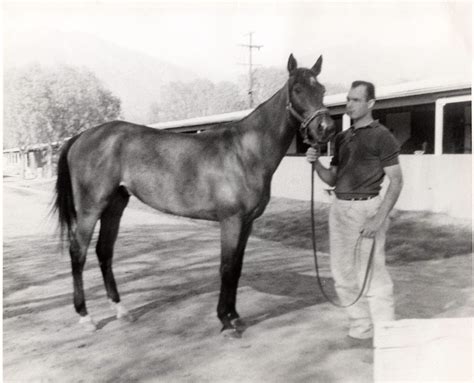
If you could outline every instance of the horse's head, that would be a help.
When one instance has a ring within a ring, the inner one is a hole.
[[[328,109],[324,107],[323,100],[325,89],[323,85],[318,82],[317,77],[321,71],[322,61],[322,55],[317,61],[311,69],[302,68],[298,68],[296,60],[291,53],[288,62],[289,79],[288,82],[288,100],[287,109],[300,123],[300,131],[306,144],[313,146],[327,143],[334,136],[335,130],[334,122],[330,116]]]

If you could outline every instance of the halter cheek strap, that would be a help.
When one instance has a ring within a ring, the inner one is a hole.
[[[326,114],[330,111],[327,108],[323,107],[317,110],[312,114],[306,118],[305,118],[294,109],[291,103],[292,102],[288,100],[287,109],[293,117],[294,116],[300,123],[300,129],[306,129],[313,119],[322,114]]]
[[[291,115],[297,119],[300,123],[299,130],[305,144],[311,145],[308,136],[308,127],[311,122],[318,116],[324,114],[329,114],[329,110],[327,108],[323,107],[319,109],[314,112],[309,116],[305,118],[299,113],[295,110],[291,103],[290,97],[289,86],[288,84],[287,91],[287,100],[288,100],[286,108]]]

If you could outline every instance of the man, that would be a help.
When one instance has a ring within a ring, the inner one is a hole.
[[[308,162],[315,162],[315,169],[319,177],[330,186],[335,186],[335,198],[331,207],[329,220],[330,240],[330,263],[337,293],[342,304],[348,304],[354,301],[362,286],[372,245],[374,253],[367,287],[361,299],[355,304],[347,308],[350,324],[348,337],[351,342],[369,343],[373,337],[373,323],[379,321],[394,320],[393,284],[385,266],[385,238],[389,223],[389,214],[396,202],[403,186],[402,172],[398,160],[400,146],[389,130],[371,117],[375,101],[375,91],[373,83],[355,80],[352,84],[347,97],[347,113],[353,122],[351,128],[338,134],[335,139],[335,152],[328,169],[318,161],[319,152],[311,147],[306,153]],[[389,180],[388,188],[383,199],[379,194],[385,174]]]

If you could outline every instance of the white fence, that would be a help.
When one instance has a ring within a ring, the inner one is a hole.
[[[403,210],[429,211],[445,213],[455,217],[471,218],[472,214],[472,155],[445,155],[440,156],[432,155],[401,155],[400,160],[404,178],[404,186],[398,202],[395,208]],[[311,184],[311,167],[306,161],[305,157],[285,157],[276,172],[272,184],[272,195],[282,197],[304,200],[310,200]],[[330,202],[331,197],[327,191],[330,188],[315,175],[315,201]],[[328,156],[320,159],[327,166],[329,162]],[[388,185],[385,179],[384,188]]]

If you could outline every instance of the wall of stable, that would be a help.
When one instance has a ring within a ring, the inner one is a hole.
[[[448,214],[455,217],[472,218],[472,155],[454,154],[456,155],[400,155],[400,161],[404,178],[404,187],[395,208],[403,210],[428,211]],[[311,197],[311,166],[306,160],[304,156],[288,156],[283,159],[274,176],[272,183],[272,195],[276,196],[309,201]],[[331,189],[315,175],[315,200],[321,202],[330,202],[331,198],[327,190]],[[330,157],[322,157],[320,161],[328,167]],[[384,181],[382,192],[387,188],[387,180]]]

